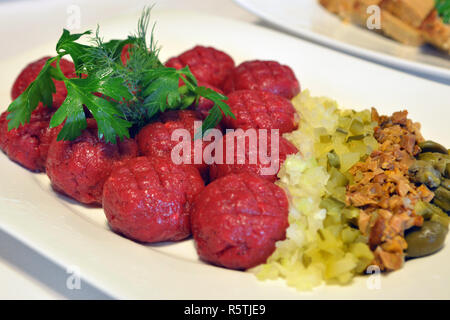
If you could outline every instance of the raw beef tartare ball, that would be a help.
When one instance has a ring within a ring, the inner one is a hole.
[[[246,173],[232,174],[212,182],[197,196],[191,211],[191,217],[192,231],[199,256],[204,260],[216,265],[234,269],[247,269],[265,262],[274,251],[276,242],[285,239],[286,228],[288,227],[288,202],[285,192],[278,186],[252,174]]]
[[[60,128],[49,129],[49,122],[56,109],[62,104],[66,97],[67,91],[62,81],[54,81],[56,91],[53,95],[53,103],[51,107],[44,107],[41,102],[37,108],[33,111],[29,123],[26,123],[18,128],[8,131],[8,112],[4,112],[0,118],[0,148],[14,161],[33,171],[45,171],[45,164],[50,143],[58,132]],[[21,72],[14,82],[11,92],[12,99],[15,99],[22,94],[31,83],[38,75],[47,61],[51,57],[44,57],[27,65]],[[67,60],[61,59],[60,65],[63,72],[69,78],[76,77],[74,64]]]
[[[240,128],[245,130],[250,128],[259,129],[279,129],[280,134],[293,131],[297,127],[298,123],[297,114],[291,102],[287,99],[281,96],[268,92],[257,90],[240,90],[229,94],[226,102],[230,107],[236,119],[229,117],[224,117],[222,123],[225,128],[235,129]]]
[[[188,131],[190,135],[191,147],[190,163],[194,165],[200,172],[203,177],[208,174],[208,167],[200,157],[200,161],[194,161],[194,141],[192,140],[194,137],[194,121],[202,121],[198,114],[198,113],[192,110],[182,110],[178,111],[171,111],[163,113],[160,118],[160,121],[148,124],[140,131],[136,137],[140,153],[143,155],[151,157],[156,156],[162,156],[170,159],[173,148],[181,141],[172,141],[171,138],[173,132],[177,129],[184,129]],[[201,141],[202,147],[202,151],[205,143]],[[195,165],[194,162],[200,162]]]
[[[255,60],[244,62],[236,67],[224,82],[223,89],[226,94],[239,90],[259,90],[268,91],[286,98],[291,99],[299,93],[300,93],[300,84],[291,68],[285,65],[282,65],[275,61],[268,61]]]
[[[131,44],[127,44],[123,46],[121,52],[121,62],[122,62],[124,66],[126,66],[128,61],[130,57]]]
[[[223,52],[211,47],[197,46],[176,57],[174,57],[168,60],[165,65],[177,69],[181,69],[187,65],[198,81],[205,82],[220,89],[225,79],[232,71],[235,65],[233,60],[230,56]]]
[[[114,169],[104,186],[103,195],[103,207],[109,224],[113,230],[131,239],[143,242],[175,241],[184,239],[190,235],[190,209],[195,197],[204,189],[204,183],[197,170],[193,166],[179,165],[174,165],[169,158],[155,156],[150,158],[144,157],[135,158],[124,162]]]
[[[81,136],[72,141],[57,141],[54,139],[49,148],[46,166],[46,170],[54,189],[67,195],[82,203],[89,204],[101,204],[102,198],[103,185],[110,174],[114,166],[118,164],[122,160],[137,157],[137,145],[133,139],[125,139],[115,144],[106,143],[98,138],[97,123],[92,119],[87,119],[88,123],[88,127],[83,132]]]
[[[277,175],[281,166],[289,154],[294,154],[298,152],[297,148],[287,140],[282,137],[278,136],[278,146],[273,154],[271,146],[272,140],[269,132],[267,138],[267,151],[262,153],[274,159],[263,163],[259,154],[260,147],[259,142],[259,134],[257,131],[255,136],[256,145],[252,144],[255,147],[250,147],[250,139],[245,137],[245,133],[233,132],[227,134],[218,142],[221,146],[223,151],[223,157],[221,163],[213,163],[209,168],[209,172],[210,180],[214,180],[232,173],[249,172],[258,175],[266,180],[274,183],[277,179]],[[244,141],[245,138],[245,146],[242,153],[239,147],[239,141]],[[228,153],[231,154],[232,163],[226,163]],[[243,159],[243,163],[239,163],[239,159]],[[240,152],[244,157],[241,158]],[[278,149],[278,157],[276,151]]]
[[[60,128],[49,128],[49,121],[56,109],[40,106],[32,112],[29,124],[28,122],[18,128],[8,131],[8,122],[7,117],[9,113],[5,111],[0,117],[0,147],[10,159],[20,164],[29,170],[37,172],[45,171],[45,164],[50,143],[58,132]]]
[[[21,72],[15,81],[13,85],[11,93],[12,99],[16,99],[30,84],[33,80],[34,81],[44,66],[46,62],[50,57],[44,57],[27,65]],[[53,95],[53,106],[58,107],[62,104],[65,99],[67,95],[67,91],[63,82],[53,80],[55,84],[56,91]],[[74,64],[66,59],[61,59],[60,63],[61,69],[65,76],[69,78],[73,78],[76,77]]]

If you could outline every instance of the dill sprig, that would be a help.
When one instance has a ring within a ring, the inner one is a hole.
[[[202,131],[197,133],[197,137],[216,125],[221,120],[222,115],[234,117],[229,107],[225,102],[226,97],[210,89],[198,86],[197,81],[188,67],[178,70],[164,66],[159,59],[160,50],[154,37],[155,24],[152,25],[150,36],[147,35],[150,22],[151,7],[144,9],[138,21],[136,32],[125,39],[105,41],[100,35],[99,26],[93,36],[91,31],[73,34],[64,29],[56,47],[57,56],[49,59],[38,76],[22,94],[9,105],[9,129],[15,128],[29,121],[32,112],[40,102],[47,106],[52,106],[52,95],[55,91],[53,80],[64,81],[68,94],[62,105],[51,118],[50,127],[55,127],[63,123],[63,127],[58,136],[58,140],[72,140],[78,137],[87,126],[83,106],[89,110],[97,122],[99,138],[115,144],[117,140],[129,136],[151,121],[157,114],[170,110],[185,109],[197,101],[200,96],[213,101],[214,105],[202,126]],[[62,72],[59,65],[61,58],[68,55],[72,58],[78,77],[68,79]],[[89,45],[77,42],[83,36],[91,36]],[[128,50],[129,57],[125,64],[121,58],[122,50]],[[180,80],[185,85],[179,86]],[[56,63],[56,68],[50,65]]]

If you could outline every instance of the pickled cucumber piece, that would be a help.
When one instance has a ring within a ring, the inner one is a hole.
[[[336,168],[340,168],[340,166],[341,166],[339,157],[334,150],[331,150],[327,155],[328,160],[328,164],[332,167]]]
[[[362,120],[364,124],[371,124],[372,119],[371,112],[371,111],[367,109],[356,113],[356,117],[357,117]]]
[[[357,140],[358,142],[358,140],[362,140],[367,136],[364,134],[360,134],[358,135],[348,136],[346,142],[349,142]]]
[[[320,207],[323,208],[327,209],[328,212],[332,211],[337,212],[338,212],[344,208],[345,207],[345,203],[331,197],[326,197],[328,198],[323,198],[321,202],[320,203]]]
[[[345,172],[351,168],[352,166],[358,162],[359,162],[361,155],[358,153],[352,152],[348,152],[350,153],[343,154],[341,157],[341,171]]]
[[[433,200],[433,203],[445,211],[448,212],[450,211],[450,190],[447,189],[443,187],[438,187],[435,191],[435,196]]]
[[[348,128],[351,124],[352,120],[351,116],[340,116],[338,122],[338,126],[342,128]]]
[[[323,134],[325,135],[320,135],[320,139],[319,137],[320,143],[330,143],[332,140],[332,136],[328,134]]]
[[[408,245],[406,252],[407,256],[412,258],[425,256],[436,252],[443,246],[448,230],[446,227],[439,223],[434,221],[425,221],[420,229],[418,228],[411,231],[404,237]]]
[[[423,216],[425,220],[429,220],[439,222],[443,225],[447,227],[449,226],[450,220],[449,216],[440,208],[430,203],[429,203],[422,201],[418,201],[414,208],[417,215],[419,215]]]
[[[336,129],[336,133],[339,133],[347,135],[348,133],[348,131],[343,128],[339,127]]]
[[[352,120],[349,130],[354,135],[362,135],[364,132],[364,123],[360,120],[357,118],[356,118]]]
[[[446,154],[426,152],[424,153],[419,154],[418,159],[421,160],[429,162],[433,167],[441,173],[441,175],[445,175],[446,167],[448,166],[446,165],[450,163],[450,156],[447,154]]]
[[[348,185],[349,181],[347,177],[338,170],[335,168],[331,168],[329,172],[330,176],[330,177],[327,184],[327,188],[332,187],[330,188],[339,187],[344,187]]]
[[[419,143],[419,147],[421,148],[422,152],[432,152],[444,154],[448,155],[448,151],[445,147],[440,144],[433,141],[428,140],[421,143]]]
[[[413,164],[409,169],[410,180],[416,183],[420,184],[424,184],[431,188],[437,188],[441,183],[441,173],[435,169],[432,163],[422,160],[416,160]]]
[[[450,190],[450,179],[445,179],[445,178],[441,180],[441,186],[442,186],[447,189]]]

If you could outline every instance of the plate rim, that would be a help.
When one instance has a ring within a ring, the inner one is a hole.
[[[266,22],[272,25],[296,36],[304,37],[309,40],[319,44],[348,54],[375,62],[384,64],[387,66],[395,68],[401,71],[414,74],[414,72],[423,74],[424,76],[437,77],[450,84],[450,69],[442,68],[422,62],[414,61],[394,56],[391,56],[385,53],[369,49],[346,43],[337,39],[323,35],[305,28],[296,28],[284,23],[280,22],[279,19],[275,18],[263,9],[259,9],[254,6],[252,0],[231,0],[249,12],[262,19]],[[315,0],[307,0],[310,1],[317,1]]]

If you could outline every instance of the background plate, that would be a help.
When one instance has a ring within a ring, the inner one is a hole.
[[[439,51],[431,46],[415,47],[403,45],[393,40],[368,30],[348,23],[344,23],[335,15],[329,12],[320,5],[317,0],[280,0],[275,3],[270,0],[233,0],[239,5],[268,22],[294,34],[340,50],[410,72],[416,73],[450,83],[450,56]]]
[[[368,277],[359,277],[349,286],[323,286],[311,292],[302,293],[286,286],[283,281],[258,282],[252,274],[210,266],[198,260],[192,240],[169,244],[143,245],[132,242],[110,231],[106,223],[102,210],[83,206],[53,192],[45,174],[32,174],[0,154],[0,228],[65,268],[76,267],[80,270],[82,278],[106,293],[119,298],[200,299],[332,299],[449,298],[450,279],[448,272],[450,253],[448,246],[433,256],[408,262],[403,270],[382,276],[380,290],[370,290],[367,285]],[[384,114],[407,107],[412,118],[423,123],[423,132],[426,137],[445,143],[450,140],[448,128],[450,92],[447,86],[412,76],[351,57],[283,34],[240,22],[189,12],[153,12],[153,18],[157,20],[156,37],[162,47],[161,59],[166,59],[198,44],[214,46],[227,52],[239,63],[247,59],[275,59],[292,67],[304,88],[309,88],[313,95],[325,95],[335,98],[345,107],[364,108],[375,106]],[[56,38],[49,43],[1,61],[0,105],[6,107],[10,101],[10,88],[17,74],[28,62],[53,52]],[[100,22],[101,31],[105,38],[124,37],[135,28],[138,15],[133,14],[113,21]]]

